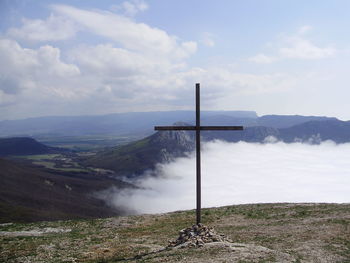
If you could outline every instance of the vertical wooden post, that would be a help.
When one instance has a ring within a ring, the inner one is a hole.
[[[197,225],[202,222],[201,221],[201,154],[200,149],[201,145],[200,140],[200,84],[196,82],[196,194],[197,198],[196,203],[197,201],[196,212],[196,221]]]
[[[200,126],[200,84],[196,83],[195,87],[196,87],[195,95],[196,95],[196,126],[155,126],[155,130],[163,131],[168,130],[177,131],[181,130],[192,131],[196,131],[196,223],[197,225],[201,223],[201,152],[200,131],[203,130],[243,130],[243,126]]]

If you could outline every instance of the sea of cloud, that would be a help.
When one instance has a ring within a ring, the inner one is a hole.
[[[209,207],[250,203],[291,202],[334,202],[339,203],[350,202],[350,144],[336,144],[330,141],[324,142],[319,145],[314,145],[299,143],[288,144],[281,142],[264,144],[240,142],[236,143],[229,143],[221,141],[215,141],[202,144],[202,207]],[[105,198],[113,205],[117,207],[126,207],[139,213],[152,213],[165,212],[195,208],[195,156],[194,152],[185,158],[178,158],[169,164],[158,164],[157,169],[158,178],[147,175],[135,182],[141,189],[119,191],[111,189],[104,194]]]

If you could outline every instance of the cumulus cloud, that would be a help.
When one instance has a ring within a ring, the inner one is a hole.
[[[35,108],[40,98],[50,100],[47,105],[46,114],[52,114],[52,109],[61,107],[63,114],[67,114],[66,109],[72,114],[72,107],[77,113],[77,108],[87,108],[83,104],[94,102],[88,109],[104,108],[100,112],[144,110],[153,110],[168,104],[167,101],[175,101],[177,97],[174,91],[180,84],[173,76],[186,67],[185,59],[197,51],[197,43],[192,41],[182,41],[162,30],[142,23],[137,23],[131,18],[125,16],[102,11],[89,11],[65,5],[55,5],[50,7],[54,13],[44,20],[37,20],[23,19],[23,27],[9,29],[6,36],[29,41],[39,41],[62,40],[72,36],[79,30],[105,37],[108,43],[93,45],[79,45],[68,50],[65,57],[70,63],[64,62],[61,56],[61,50],[48,44],[34,48],[25,48],[15,41],[10,39],[2,39],[0,45],[0,55],[3,70],[0,75],[0,88],[3,94],[16,94],[27,92],[25,102],[21,101],[24,97],[17,96],[18,103],[33,104],[30,108]],[[124,7],[133,8],[143,12],[147,7],[144,1],[131,1],[122,3]],[[62,102],[59,98],[66,99],[66,107],[62,107]],[[14,115],[20,111],[20,107],[12,110]],[[5,103],[5,95],[2,95],[2,102]],[[25,110],[21,109],[23,113],[31,110]],[[173,85],[172,81],[178,84]]]
[[[116,76],[127,77],[131,75],[140,74],[150,71],[157,65],[156,61],[146,57],[134,52],[131,52],[125,49],[115,47],[110,44],[100,44],[95,46],[81,46],[73,51],[71,53],[72,57],[79,65],[90,73],[97,72],[103,73],[110,76]]]
[[[63,5],[54,5],[53,8],[59,14],[71,19],[93,33],[107,38],[113,40],[124,48],[135,51],[142,52],[146,55],[164,56],[168,56],[175,59],[182,59],[189,56],[196,51],[197,47],[196,42],[190,41],[184,42],[179,40],[174,36],[169,35],[165,31],[148,25],[143,23],[138,23],[127,17],[109,12],[95,11],[90,11],[76,8],[71,6]]]
[[[192,108],[193,84],[201,81],[205,87],[203,91],[203,105],[214,108],[218,105],[223,109],[232,109],[233,102],[238,98],[256,96],[289,90],[296,86],[294,77],[287,74],[257,74],[240,72],[225,65],[200,67],[191,67],[187,64],[189,57],[197,51],[197,42],[185,41],[162,30],[142,23],[137,23],[132,17],[99,10],[85,10],[66,5],[53,5],[50,10],[54,13],[44,20],[30,20],[21,28],[9,30],[8,35],[21,39],[44,41],[46,35],[46,40],[57,40],[71,37],[79,30],[98,38],[98,43],[78,44],[68,49],[46,44],[46,45],[26,47],[24,43],[9,39],[0,39],[0,58],[2,62],[0,66],[0,90],[2,90],[2,105],[17,102],[17,107],[9,108],[6,118],[26,117],[40,113],[39,104],[45,107],[45,114],[49,115],[96,114],[127,111],[171,110]],[[260,60],[269,59],[260,55]],[[208,40],[212,39],[212,35],[208,33]],[[0,118],[5,118],[2,110]],[[142,1],[129,3],[139,3],[142,7]],[[206,42],[209,46],[215,43]],[[71,27],[71,31],[65,29]]]
[[[30,19],[22,18],[22,27],[18,28],[11,28],[7,31],[7,35],[15,39],[19,39],[27,41],[56,41],[68,39],[74,36],[78,30],[77,26],[73,22],[73,21],[64,17],[51,14],[46,20],[36,19]]]
[[[50,45],[46,45],[36,48],[24,48],[15,41],[3,38],[0,42],[0,57],[3,62],[1,66],[0,89],[7,94],[23,94],[15,98],[19,106],[11,108],[11,116],[40,113],[39,103],[43,108],[45,100],[45,114],[71,114],[108,113],[112,112],[175,109],[187,109],[188,105],[192,105],[191,94],[193,94],[193,83],[202,82],[205,86],[203,93],[203,104],[208,106],[220,104],[221,108],[230,107],[235,97],[245,95],[268,94],[272,92],[289,89],[292,82],[290,76],[283,74],[254,74],[240,73],[224,67],[198,68],[188,68],[183,61],[174,61],[166,56],[150,56],[141,52],[115,46],[114,44],[80,45],[67,53],[70,63],[65,62],[61,55],[61,50]]]
[[[248,59],[249,61],[254,62],[260,64],[268,64],[273,62],[276,61],[277,58],[260,53],[261,54],[258,54]]]
[[[174,63],[161,57],[155,58],[149,57],[142,54],[115,47],[110,44],[105,44],[94,46],[82,46],[74,50],[71,54],[73,60],[85,73],[94,75],[112,84],[116,85],[122,81],[127,81],[128,84],[123,83],[123,85],[130,85],[137,88],[138,93],[146,92],[150,93],[162,90],[164,94],[158,94],[157,97],[165,95],[175,99],[181,99],[187,94],[183,91],[191,92],[193,84],[195,80],[205,83],[206,87],[208,100],[215,100],[225,94],[226,98],[231,97],[227,94],[234,96],[240,93],[248,94],[267,93],[277,90],[285,90],[287,87],[286,83],[291,80],[288,76],[281,74],[264,74],[260,75],[234,72],[232,70],[220,67],[202,68],[188,68],[184,67],[180,64]]]
[[[282,58],[307,59],[320,59],[329,57],[333,56],[336,52],[336,49],[331,47],[319,47],[310,41],[302,38],[300,37],[291,37],[285,40],[290,45],[287,47],[281,47],[279,50],[279,56]]]
[[[214,35],[208,32],[204,32],[202,35],[202,39],[201,40],[202,44],[204,44],[204,45],[209,47],[213,47],[215,46]]]
[[[62,81],[72,77],[78,76],[80,72],[78,67],[72,64],[68,64],[61,61],[60,56],[60,50],[48,45],[42,46],[37,49],[29,49],[21,47],[16,41],[7,39],[0,39],[0,59],[2,62],[0,66],[0,89],[6,94],[16,94],[22,92],[39,92],[35,95],[43,94],[41,93],[54,94],[60,93],[63,94],[71,91],[66,87],[62,86],[62,90],[58,88]],[[49,89],[54,86],[55,88]]]
[[[324,142],[319,145],[311,145],[298,143],[288,144],[279,142],[271,144],[255,144],[242,142],[236,143],[228,143],[220,141],[203,144],[202,161],[202,199],[203,207],[208,207],[250,203],[281,202],[349,202],[350,180],[350,165],[347,157],[350,153],[350,144],[337,145],[331,142]],[[157,172],[159,177],[147,177],[136,182],[141,188],[137,190],[128,190],[119,192],[111,191],[104,195],[110,203],[116,206],[126,206],[141,213],[153,213],[195,208],[195,157],[192,155],[187,158],[179,158],[171,163],[158,165]]]
[[[139,0],[135,0],[131,1],[125,1],[119,5],[113,5],[111,8],[112,10],[117,12],[121,12],[128,16],[135,16],[137,13],[146,11],[149,7],[147,3],[145,1]]]
[[[277,91],[284,91],[290,89],[293,84],[292,77],[285,74],[253,74],[237,72],[220,67],[211,67],[211,68],[191,70],[185,74],[190,75],[193,79],[197,79],[201,82],[205,83],[206,87],[208,90],[209,96],[207,95],[206,99],[215,101],[220,100],[220,104],[224,105],[228,105],[230,100],[234,97],[240,95],[247,95],[268,94]]]
[[[19,93],[20,88],[17,81],[12,77],[4,75],[0,75],[0,90],[5,94],[16,94],[18,91]]]
[[[297,34],[286,36],[281,37],[274,46],[275,51],[276,50],[275,54],[269,55],[262,53],[256,55],[252,57],[248,58],[248,60],[253,62],[262,64],[266,64],[285,59],[298,59],[309,60],[322,59],[334,56],[337,51],[334,47],[321,47],[314,43],[310,40],[305,37],[306,33],[313,29],[311,26],[306,25],[299,28]]]
[[[303,25],[305,26],[301,26],[298,30],[298,33],[301,34],[305,34],[313,29],[313,27],[309,25]]]
[[[15,103],[15,96],[13,94],[9,93],[5,93],[5,91],[1,89],[0,90],[0,108],[2,108],[2,115],[3,113],[5,117],[7,113],[8,115],[8,110],[5,108],[7,107],[14,103]],[[0,85],[2,85],[4,84],[0,82]]]

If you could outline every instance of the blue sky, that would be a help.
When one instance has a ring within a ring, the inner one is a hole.
[[[346,120],[350,119],[348,108],[350,74],[350,34],[349,1],[295,1],[259,0],[235,1],[231,0],[211,1],[130,0],[126,1],[68,1],[0,0],[0,120],[52,115],[75,115],[100,114],[116,112],[193,109],[194,84],[199,81],[202,86],[202,108],[208,110],[255,110],[259,115],[270,114],[292,114],[333,116]]]

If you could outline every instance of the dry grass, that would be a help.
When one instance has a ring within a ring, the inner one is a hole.
[[[213,227],[218,232],[226,235],[234,243],[210,243],[201,248],[172,249],[162,250],[167,245],[169,240],[177,239],[177,234],[180,229],[190,226],[195,217],[194,211],[184,211],[165,214],[109,218],[105,219],[44,222],[29,224],[16,224],[0,226],[0,231],[25,231],[49,227],[56,228],[71,229],[71,232],[61,233],[48,233],[37,236],[0,236],[1,247],[0,258],[1,262],[113,262],[263,262],[350,262],[350,204],[258,204],[254,205],[242,205],[207,209],[203,209],[203,223]]]

